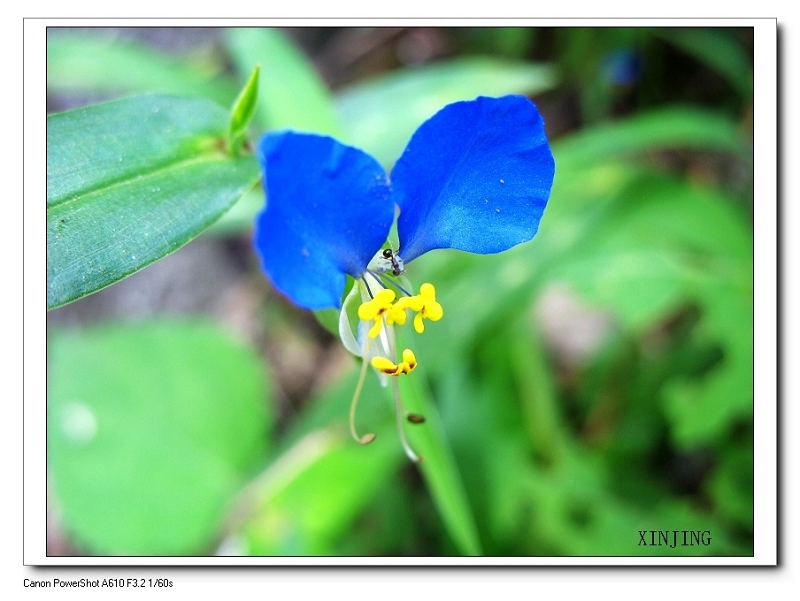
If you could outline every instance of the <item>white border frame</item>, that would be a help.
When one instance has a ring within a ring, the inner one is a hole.
[[[490,19],[374,19],[366,20],[342,19],[220,20],[194,19],[146,20],[131,19],[25,19],[24,24],[24,316],[23,373],[24,397],[24,531],[23,564],[46,566],[355,566],[583,566],[644,566],[775,565],[777,561],[777,406],[778,394],[777,371],[777,290],[777,205],[777,24],[775,19],[633,19]],[[46,420],[45,351],[46,310],[44,305],[46,260],[45,204],[42,199],[46,196],[45,76],[46,26],[78,26],[82,24],[93,26],[212,26],[419,25],[610,26],[709,26],[754,27],[754,137],[755,157],[754,276],[755,360],[754,364],[755,406],[755,521],[754,556],[741,558],[587,557],[373,558],[321,557],[280,558],[174,557],[47,557],[45,548],[46,526],[44,518],[46,511],[45,424]]]

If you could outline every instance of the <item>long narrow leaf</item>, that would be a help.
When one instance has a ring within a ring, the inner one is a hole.
[[[674,148],[713,150],[733,153],[745,159],[749,157],[749,145],[738,124],[716,112],[694,107],[686,106],[664,108],[640,114],[627,120],[612,122],[597,126],[555,143],[553,149],[558,171],[577,169],[590,163],[599,163],[657,149]]]
[[[222,153],[228,124],[228,112],[208,100],[147,96],[121,100],[48,117],[47,252],[48,308],[59,306],[109,285],[179,248],[203,231],[259,180],[257,167],[252,156],[233,159]]]
[[[415,451],[423,457],[420,467],[433,500],[446,529],[460,553],[471,556],[481,555],[482,551],[476,523],[467,497],[463,482],[435,406],[426,390],[419,382],[421,374],[414,373],[412,377],[401,379],[400,386],[402,400],[411,412],[422,415],[427,419],[423,425],[411,426],[410,439]]]

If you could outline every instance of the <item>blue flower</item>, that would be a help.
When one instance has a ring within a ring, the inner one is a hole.
[[[406,264],[433,249],[448,248],[483,254],[498,253],[534,237],[550,194],[555,167],[541,117],[535,105],[525,97],[512,95],[498,98],[483,97],[447,105],[417,129],[389,176],[376,160],[364,152],[325,136],[290,131],[272,132],[262,138],[258,150],[266,196],[265,207],[257,217],[254,244],[264,270],[276,288],[298,306],[312,310],[342,308],[340,330],[345,347],[369,362],[383,377],[409,374],[416,366],[416,358],[408,348],[397,365],[392,326],[405,324],[407,311],[415,312],[414,327],[419,333],[424,330],[423,317],[435,321],[444,314],[430,282],[422,285],[416,295],[402,275]],[[360,324],[355,336],[349,326],[347,305],[360,301]],[[396,213],[399,249],[386,244]],[[348,275],[359,284],[343,299]],[[403,440],[408,455],[416,458]],[[375,436],[359,437],[365,443]],[[408,416],[416,424],[420,416]]]
[[[347,275],[360,280],[370,262],[387,239],[397,205],[400,211],[398,222],[399,254],[406,263],[435,248],[453,248],[481,254],[497,253],[534,237],[551,190],[555,166],[537,106],[521,95],[451,103],[419,127],[391,172],[391,181],[381,166],[370,155],[325,136],[287,131],[266,134],[257,148],[268,202],[256,221],[255,246],[263,267],[277,289],[300,307],[315,310],[341,306]]]

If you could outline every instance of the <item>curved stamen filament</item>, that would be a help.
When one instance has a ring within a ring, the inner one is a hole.
[[[376,433],[368,433],[362,436],[358,436],[355,425],[355,419],[356,409],[358,402],[365,380],[368,366],[367,355],[369,344],[369,338],[367,338],[364,347],[362,355],[362,367],[360,372],[359,379],[350,406],[349,422],[350,432],[353,438],[361,444],[366,445],[373,441],[376,437]]]

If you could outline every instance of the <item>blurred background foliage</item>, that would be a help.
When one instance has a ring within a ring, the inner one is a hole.
[[[357,419],[379,438],[362,448],[347,436],[347,413],[359,366],[312,314],[298,310],[270,288],[249,245],[253,218],[264,198],[258,185],[204,233],[168,256],[103,290],[48,312],[48,554],[169,555],[528,556],[751,555],[753,551],[753,439],[752,30],[719,28],[328,28],[277,29],[147,28],[48,29],[48,112],[54,113],[119,97],[153,92],[208,98],[228,109],[255,65],[260,65],[260,88],[252,135],[282,127],[329,133],[374,155],[389,169],[416,127],[448,102],[482,95],[527,94],[543,112],[557,165],[553,194],[535,240],[494,257],[444,251],[416,260],[407,274],[413,282],[434,281],[447,316],[414,342],[421,369],[403,383],[406,403],[429,419],[408,434],[427,460],[419,467],[406,459],[396,438],[389,397],[370,376]],[[711,545],[639,546],[639,530],[709,530]]]

